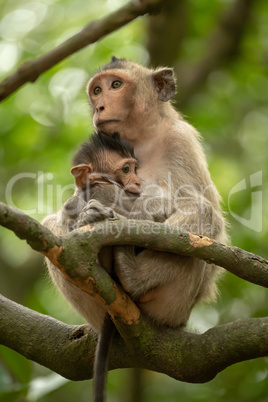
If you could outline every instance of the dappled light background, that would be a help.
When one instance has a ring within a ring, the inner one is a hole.
[[[228,221],[232,244],[267,258],[268,222],[268,115],[267,111],[268,99],[268,4],[266,0],[243,1],[250,4],[250,18],[245,22],[237,46],[216,63],[216,48],[207,74],[189,89],[187,83],[202,67],[202,61],[207,53],[217,47],[216,32],[220,17],[238,0],[179,0],[177,9],[171,12],[176,27],[170,35],[168,27],[173,23],[168,13],[161,18],[140,18],[125,27],[63,61],[41,76],[36,83],[25,85],[0,105],[0,200],[23,211],[40,221],[44,216],[57,210],[72,193],[74,187],[70,169],[72,156],[82,141],[86,140],[92,131],[91,117],[85,89],[88,78],[114,55],[132,60],[149,66],[159,64],[175,67],[178,81],[178,93],[175,102],[188,121],[201,132],[211,174],[222,197],[222,203]],[[83,28],[89,21],[100,18],[125,4],[126,0],[19,0],[0,0],[0,80],[10,74],[23,62],[47,52]],[[136,374],[131,370],[119,370],[109,373],[108,389],[109,401],[167,401],[255,401],[263,402],[268,400],[268,359],[264,358],[233,365],[207,384],[184,384],[157,373],[142,371],[139,376],[141,387],[139,399],[130,399],[129,392]],[[0,227],[0,290],[2,294],[28,307],[71,324],[78,324],[84,322],[67,304],[50,283],[42,258],[10,232]],[[36,401],[45,402],[78,400],[82,402],[90,400],[91,381],[72,383],[4,347],[0,347],[0,401]],[[221,281],[218,302],[213,305],[201,304],[193,311],[189,325],[191,330],[202,332],[214,326],[243,318],[264,316],[268,314],[268,291],[227,273]]]

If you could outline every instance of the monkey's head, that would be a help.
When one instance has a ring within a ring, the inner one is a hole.
[[[102,184],[114,184],[120,186],[128,195],[139,196],[141,192],[140,185],[140,181],[137,175],[137,170],[139,166],[138,161],[135,157],[133,149],[127,141],[120,138],[119,134],[115,133],[111,136],[101,132],[93,134],[89,141],[85,142],[75,156],[72,162],[76,165],[70,170],[75,178],[76,186],[83,190],[91,186]]]
[[[161,69],[154,71],[132,62],[113,57],[110,63],[106,65],[89,81],[87,90],[92,108],[93,118],[93,123],[95,127],[110,134],[118,130],[124,137],[124,132],[131,129],[132,125],[137,125],[142,126],[140,120],[142,119],[147,126],[150,119],[155,124],[160,115],[164,113],[165,108],[164,104],[172,98],[176,91],[175,79],[172,69],[168,68]]]

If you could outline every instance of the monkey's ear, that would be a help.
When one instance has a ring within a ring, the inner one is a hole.
[[[153,78],[156,89],[158,93],[158,99],[165,102],[169,100],[175,95],[176,91],[176,86],[173,69],[169,68],[165,68],[165,69],[160,70],[153,73]]]
[[[116,62],[120,60],[115,56],[112,56],[111,62]]]
[[[93,169],[91,164],[80,164],[76,166],[75,166],[71,169],[71,173],[75,178],[76,186],[80,188],[82,188],[86,186],[89,183],[88,176],[91,172],[92,174]]]

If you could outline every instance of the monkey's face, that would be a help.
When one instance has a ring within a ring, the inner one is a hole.
[[[159,125],[159,121],[165,114],[165,108],[164,103],[173,97],[175,93],[175,81],[172,69],[166,68],[154,71],[125,60],[114,60],[106,66],[89,81],[88,88],[88,93],[92,108],[93,119],[93,123],[95,127],[109,134],[119,132],[121,137],[130,141],[133,146],[137,145],[137,141],[150,133],[155,133],[155,127]]]
[[[71,169],[71,172],[75,178],[77,187],[82,189],[88,186],[92,186],[100,184],[116,184],[123,188],[127,195],[138,197],[141,194],[140,181],[137,175],[138,163],[136,159],[131,157],[127,158],[122,158],[119,154],[111,152],[107,153],[103,152],[100,156],[99,162],[97,166],[93,166],[93,164],[81,164],[76,166]]]
[[[93,125],[97,128],[108,133],[119,131],[125,121],[128,121],[133,108],[135,96],[135,86],[129,75],[119,70],[111,70],[109,71],[101,72],[93,77],[88,86],[88,92],[92,107],[93,117]]]
[[[122,159],[121,157],[119,160],[117,155],[118,160],[114,163],[114,167],[113,174],[116,182],[120,184],[128,195],[139,196],[141,192],[141,187],[140,189],[141,184],[139,179],[137,175],[138,163],[136,159],[132,158],[126,158]]]

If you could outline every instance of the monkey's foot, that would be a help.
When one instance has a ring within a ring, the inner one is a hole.
[[[157,288],[153,288],[155,289],[152,289],[148,291],[143,295],[136,300],[136,303],[144,303],[154,300],[157,295]]]

